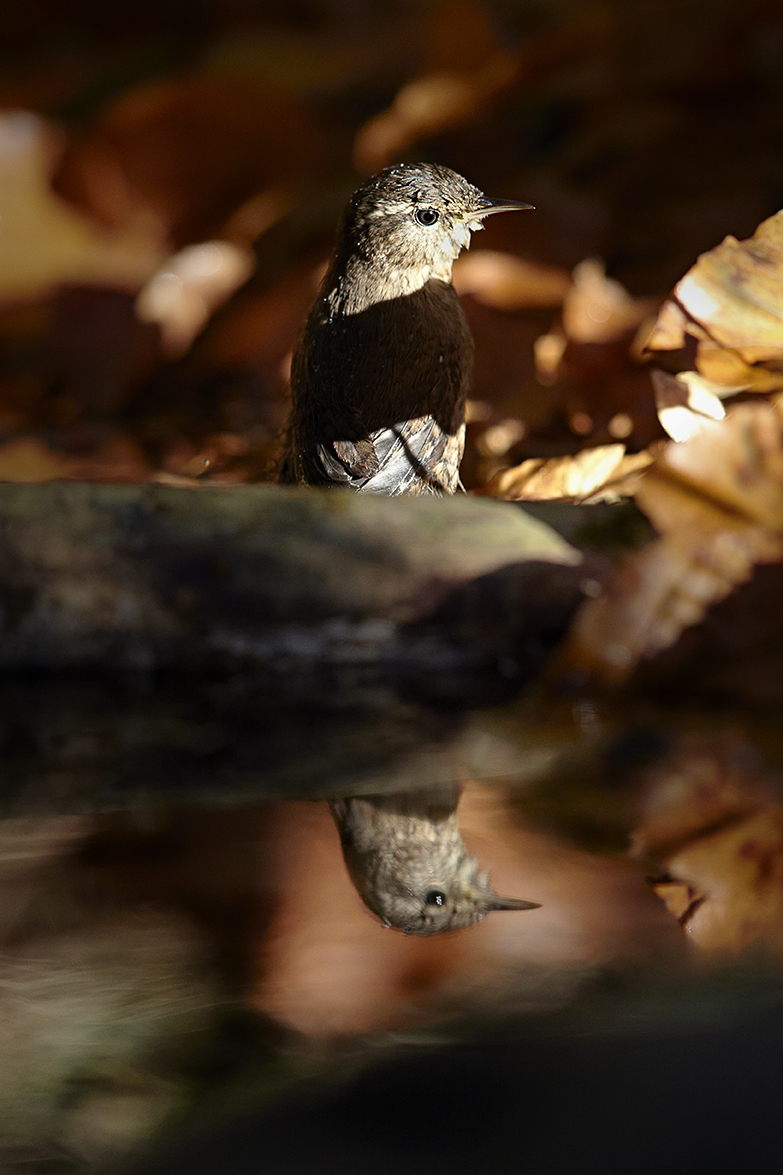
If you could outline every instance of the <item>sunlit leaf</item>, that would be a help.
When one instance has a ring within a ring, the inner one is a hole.
[[[607,277],[602,263],[594,258],[580,263],[573,271],[573,285],[566,295],[563,311],[563,328],[568,338],[579,343],[603,343],[612,342],[637,329],[658,304],[655,299],[634,299],[618,281]]]
[[[0,116],[0,301],[7,304],[46,296],[62,282],[138,287],[163,258],[160,241],[150,224],[128,223],[121,230],[111,231],[66,203],[50,190],[49,176],[62,146],[54,129],[31,112],[12,112]]]
[[[630,494],[637,486],[639,472],[651,463],[652,457],[646,453],[627,455],[622,443],[586,449],[575,455],[548,459],[530,459],[513,468],[501,471],[479,492],[486,495],[508,500],[530,501],[559,500],[582,502],[615,501]]]
[[[631,837],[632,853],[654,871],[654,889],[698,949],[711,952],[736,953],[754,944],[780,951],[783,946],[783,809],[774,780],[764,771],[749,747],[729,735],[708,745],[701,739],[691,739],[651,771],[643,788],[640,821]]]
[[[751,239],[741,241],[728,235],[720,245],[699,257],[696,263],[675,287],[672,296],[664,305],[647,344],[651,351],[679,351],[685,347],[688,336],[697,341],[696,366],[703,376],[718,383],[762,392],[783,386],[783,211],[762,222]]]
[[[320,143],[310,119],[294,96],[278,93],[259,83],[197,74],[157,81],[125,92],[79,135],[70,140],[53,180],[59,192],[109,225],[118,226],[146,219],[157,224],[162,237],[174,248],[218,236],[241,208],[249,209],[259,194],[267,198],[260,211],[263,228],[286,208],[282,189],[306,176],[320,159]]]
[[[635,497],[662,536],[629,559],[602,595],[586,603],[575,621],[566,658],[571,669],[590,670],[609,680],[621,681],[639,660],[671,645],[685,628],[700,621],[708,608],[750,577],[756,564],[783,560],[783,431],[780,414],[768,404],[744,404],[733,408],[722,421],[704,420],[703,427],[686,441],[668,444],[644,477]]]
[[[692,899],[683,921],[686,931],[702,950],[734,953],[754,944],[763,944],[774,949],[783,948],[783,805],[771,805],[736,823],[695,840],[670,857],[668,866],[673,876],[686,880]]]
[[[669,436],[676,441],[685,441],[703,429],[707,420],[720,420],[726,414],[716,389],[720,391],[720,386],[706,380],[696,372],[685,372],[673,375],[661,369],[653,369],[651,373],[659,420]]]
[[[251,250],[228,241],[210,241],[187,247],[166,261],[144,286],[136,302],[136,310],[141,321],[156,323],[160,327],[162,343],[170,355],[183,354],[211,315],[252,273],[253,257]]]
[[[499,45],[493,23],[485,7],[476,0],[451,0],[433,6],[425,33],[425,51],[422,72],[402,86],[389,108],[372,118],[360,130],[354,143],[354,161],[359,170],[370,173],[385,165],[423,137],[448,130],[461,124],[481,111],[513,82],[519,72],[520,58]]]
[[[514,310],[526,307],[556,307],[561,305],[571,285],[570,274],[556,267],[540,265],[509,254],[488,250],[479,250],[462,255],[454,265],[453,276],[454,285],[460,295],[470,294],[483,304],[505,310]]]

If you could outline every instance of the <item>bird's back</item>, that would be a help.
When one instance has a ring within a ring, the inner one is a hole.
[[[387,495],[455,492],[459,487],[459,466],[464,445],[464,407],[472,370],[473,344],[461,305],[451,284],[432,278],[413,293],[372,304],[357,314],[333,313],[326,290],[315,304],[294,357],[291,384],[293,405],[281,481],[347,486],[360,491]]]

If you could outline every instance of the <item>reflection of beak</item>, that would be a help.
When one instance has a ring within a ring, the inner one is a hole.
[[[501,897],[490,890],[486,892],[483,896],[489,911],[502,910],[527,910],[541,908],[541,904],[520,899],[508,898]]]
[[[534,206],[530,204],[511,200],[489,198],[483,197],[480,208],[471,214],[475,217],[482,218],[495,213],[504,211],[523,210],[533,210]]]

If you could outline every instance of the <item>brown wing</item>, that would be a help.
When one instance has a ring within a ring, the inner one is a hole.
[[[322,305],[312,317],[292,370],[294,405],[291,451],[299,480],[314,484],[343,484],[361,491],[385,494],[418,493],[452,493],[459,488],[458,467],[462,455],[464,403],[472,361],[472,342],[453,288],[441,282],[431,282],[413,295],[376,304],[359,314],[325,318]]]

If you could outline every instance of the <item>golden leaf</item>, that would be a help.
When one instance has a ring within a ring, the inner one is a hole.
[[[751,239],[740,242],[730,235],[716,248],[700,256],[696,264],[677,285],[674,292],[679,303],[691,319],[701,324],[711,337],[722,346],[737,349],[747,363],[783,357],[783,212],[779,212],[761,224]]]
[[[547,266],[524,260],[511,254],[487,250],[480,250],[461,256],[455,263],[453,272],[454,286],[460,295],[470,294],[483,304],[505,310],[514,310],[526,307],[556,307],[561,305],[571,285],[571,277],[566,271],[554,266]]]
[[[777,951],[783,948],[783,809],[776,780],[762,769],[747,745],[728,734],[717,741],[691,737],[648,773],[643,793],[640,822],[631,837],[632,853],[658,872],[653,888],[698,948],[707,951],[736,952],[758,942]]]
[[[162,261],[161,239],[154,226],[137,222],[112,231],[65,202],[50,189],[50,174],[62,147],[54,127],[30,112],[18,111],[0,115],[0,303],[12,304],[47,296],[61,283],[104,284],[137,288]]]
[[[513,468],[499,472],[479,493],[507,500],[547,500],[588,501],[615,500],[630,493],[627,480],[651,462],[652,457],[645,453],[626,455],[624,444],[613,444],[582,450],[579,454],[549,459],[530,459]]]
[[[686,931],[702,950],[733,953],[759,941],[776,950],[783,948],[783,804],[768,806],[738,822],[695,840],[670,857],[668,867],[673,876],[686,882],[694,897],[684,923]]]
[[[600,596],[586,602],[577,615],[557,668],[558,672],[592,672],[612,683],[622,681],[641,659],[673,644],[684,629],[700,621],[708,608],[750,577],[755,564],[783,560],[783,426],[774,405],[744,404],[733,408],[722,421],[704,420],[703,427],[687,441],[669,443],[643,477],[635,499],[663,536],[629,558]]]
[[[706,420],[721,420],[725,414],[718,392],[721,388],[694,372],[683,372],[676,376],[660,369],[653,369],[651,375],[659,420],[670,437],[677,441],[687,440],[705,426]]]
[[[578,343],[603,343],[612,342],[637,329],[648,315],[657,307],[657,299],[634,299],[619,282],[606,276],[603,264],[598,259],[587,259],[576,266],[573,272],[573,285],[566,295],[563,311],[563,328],[568,338]]]
[[[715,248],[703,254],[675,287],[671,298],[664,303],[647,344],[647,351],[680,351],[685,347],[687,335],[697,341],[696,366],[703,376],[718,383],[763,392],[783,386],[783,236],[783,211],[761,223],[752,238],[741,242],[729,235]]]

